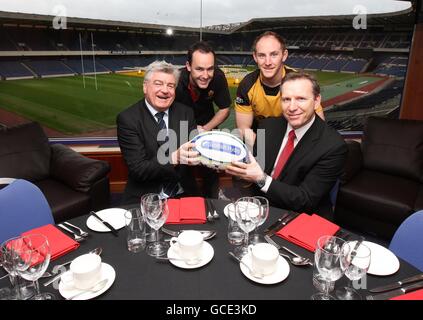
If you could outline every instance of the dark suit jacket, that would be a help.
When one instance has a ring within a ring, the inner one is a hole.
[[[341,135],[335,130],[329,127],[320,117],[316,116],[313,124],[297,145],[277,179],[273,180],[266,194],[270,202],[275,206],[299,212],[315,213],[332,219],[332,206],[328,195],[343,171],[347,153],[347,147]],[[283,116],[276,118],[266,118],[259,123],[259,129],[265,129],[265,172],[270,176],[287,127],[287,122]]]
[[[179,181],[187,195],[197,195],[195,180],[191,172],[191,168],[185,165],[179,165],[175,166],[169,163],[161,164],[158,160],[157,156],[160,146],[164,141],[158,141],[157,136],[159,131],[157,122],[146,106],[144,98],[142,100],[120,113],[117,117],[117,129],[118,139],[121,151],[128,168],[128,179],[123,198],[123,203],[139,203],[141,195],[152,192],[155,193],[160,193],[163,185],[171,181]],[[169,155],[182,144],[188,141],[188,135],[196,126],[192,110],[184,105],[174,102],[169,109],[169,130],[172,128],[176,135],[169,134]],[[187,121],[188,125],[187,130],[180,130],[180,121]],[[164,153],[161,147],[161,153]],[[181,138],[185,140],[181,142]]]

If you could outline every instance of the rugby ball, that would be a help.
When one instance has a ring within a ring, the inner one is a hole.
[[[233,161],[248,162],[248,150],[245,144],[237,137],[229,133],[217,130],[200,133],[190,141],[196,144],[194,150],[199,152],[200,156],[200,162],[204,165],[211,168],[222,170]]]

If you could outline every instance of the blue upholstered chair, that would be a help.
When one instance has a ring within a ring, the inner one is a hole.
[[[48,224],[55,224],[53,216],[48,202],[39,188],[30,182],[22,179],[17,179],[5,187],[0,190],[0,243],[12,237],[17,236],[26,231]]]
[[[388,248],[398,256],[423,272],[423,252],[422,248],[423,242],[423,210],[414,213],[405,220],[402,223],[395,233]]]

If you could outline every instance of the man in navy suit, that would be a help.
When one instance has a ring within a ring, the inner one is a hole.
[[[147,67],[143,85],[144,99],[118,114],[117,121],[117,130],[119,143],[123,157],[128,167],[128,178],[122,202],[126,204],[139,202],[142,195],[150,192],[161,193],[163,197],[172,197],[184,195],[197,195],[197,186],[193,175],[190,171],[191,166],[199,164],[198,152],[192,151],[193,144],[189,143],[189,134],[197,128],[192,109],[182,104],[174,102],[176,88],[179,76],[179,70],[174,66],[164,61],[155,61]]]
[[[255,184],[251,192],[264,194],[274,206],[295,211],[311,213],[317,213],[330,219],[332,218],[332,207],[329,196],[330,191],[342,173],[347,153],[347,147],[341,135],[335,130],[330,127],[316,115],[315,111],[320,105],[321,99],[320,88],[317,82],[312,76],[305,73],[289,73],[281,82],[281,106],[283,110],[283,117],[270,118],[264,119],[259,123],[258,129],[264,129],[265,137],[264,141],[255,140],[255,150],[262,151],[263,142],[265,152],[264,171],[255,158],[251,156],[251,162],[247,164],[236,161],[226,168],[226,172]],[[257,154],[258,158],[263,155]]]

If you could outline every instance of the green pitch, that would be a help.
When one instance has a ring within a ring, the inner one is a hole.
[[[57,78],[22,80],[0,81],[0,108],[13,112],[33,121],[37,121],[46,126],[69,135],[86,133],[115,127],[115,120],[118,113],[143,97],[141,88],[142,78],[115,74],[110,75],[97,75],[97,91],[93,75],[85,78],[85,89],[82,76]],[[348,74],[317,72],[316,75],[322,87],[357,78],[356,76]],[[235,124],[233,111],[230,116],[221,127],[233,129]],[[236,88],[231,87],[230,92],[233,101],[236,94]],[[328,93],[324,90],[324,94]]]
[[[97,81],[98,91],[95,87],[94,77],[85,78],[85,89],[82,77],[78,76],[74,77],[54,78],[31,80],[0,81],[0,107],[6,110],[14,112],[28,119],[38,121],[44,125],[67,134],[74,134],[107,129],[115,127],[116,115],[122,110],[136,102],[142,97],[141,78],[131,77],[120,75],[97,75]]]

